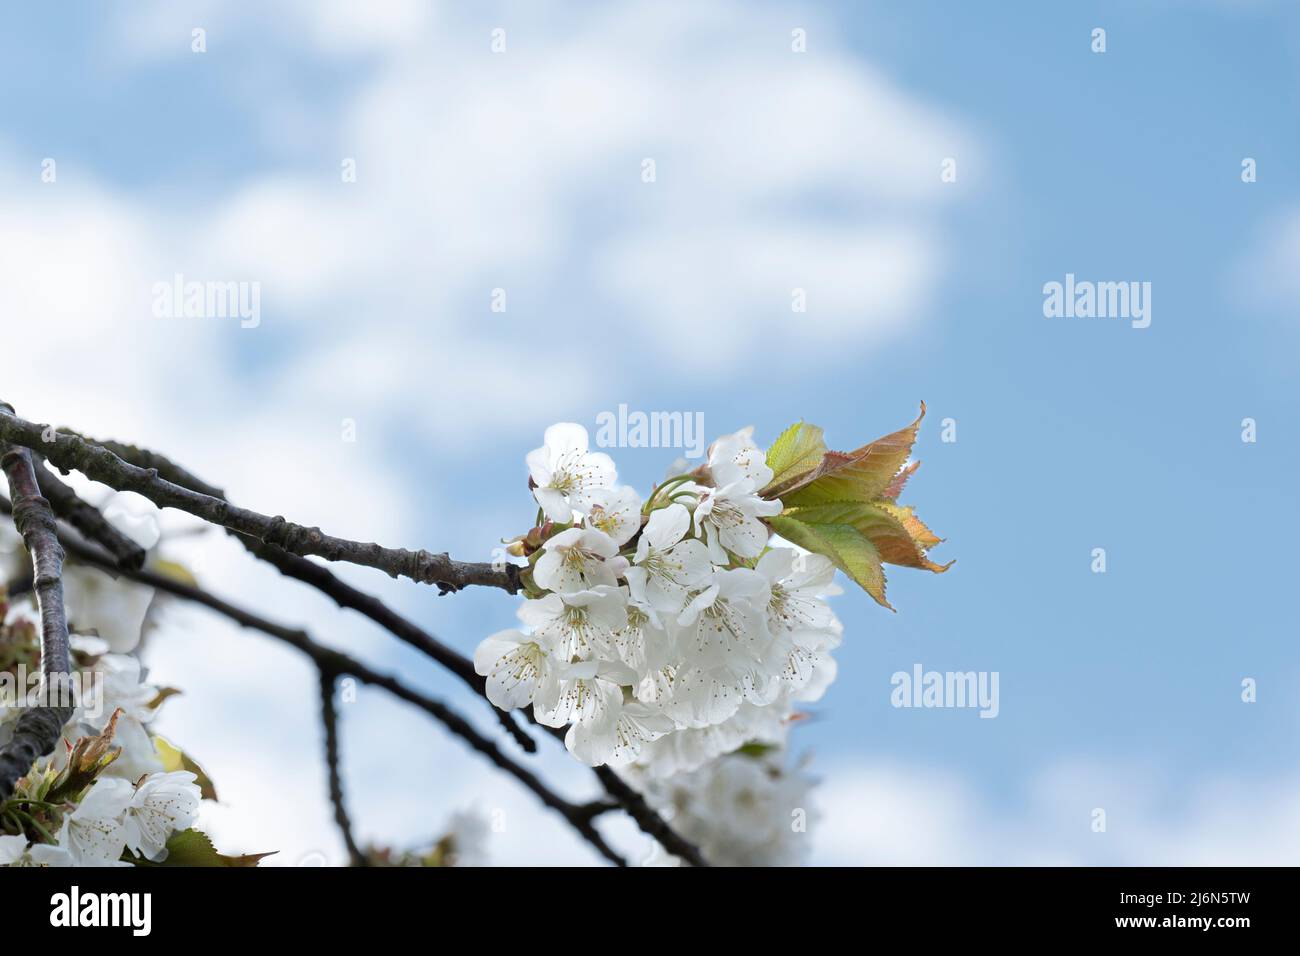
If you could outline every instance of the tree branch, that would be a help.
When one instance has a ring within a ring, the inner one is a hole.
[[[280,516],[268,516],[235,506],[223,499],[194,491],[160,478],[157,469],[136,466],[73,433],[59,433],[49,427],[25,421],[0,404],[0,440],[21,445],[38,452],[63,471],[75,470],[118,491],[135,491],[162,508],[174,508],[301,556],[312,555],[383,570],[393,577],[405,576],[420,583],[436,584],[444,593],[472,585],[498,587],[513,594],[519,590],[518,569],[511,565],[455,561],[445,553],[386,548],[376,543],[358,542],[327,535],[318,528],[295,524]]]
[[[423,651],[460,678],[486,699],[486,679],[475,672],[472,661],[445,645],[413,623],[392,611],[380,600],[347,584],[323,566],[237,532],[231,532],[252,554],[277,568],[281,573],[310,585],[332,599],[338,606],[357,610],[407,643]],[[626,810],[642,831],[658,841],[671,853],[696,866],[707,865],[698,849],[679,835],[644,799],[642,795],[607,768],[597,768],[596,773],[603,787]],[[175,483],[218,498],[225,497],[221,489],[209,484],[162,454],[119,442],[98,442],[119,456],[138,465],[156,469],[159,475]],[[531,753],[536,744],[520,730],[507,713],[492,706],[493,710],[512,733],[527,739]],[[562,742],[566,730],[539,724],[529,716],[531,723]]]
[[[277,568],[281,573],[314,587],[343,607],[357,610],[405,642],[422,651],[462,679],[486,700],[486,680],[475,672],[472,661],[442,643],[412,622],[393,611],[377,598],[347,584],[325,567],[247,534],[226,528],[253,555]],[[661,843],[667,851],[697,866],[707,866],[698,849],[679,835],[644,799],[642,795],[607,768],[598,768],[596,773],[607,792],[616,799],[644,832]],[[168,482],[214,499],[225,499],[222,489],[208,483],[160,453],[123,442],[90,440],[70,430],[62,430],[59,434],[76,437],[87,445],[102,447],[118,458],[138,468],[150,470]],[[502,723],[528,751],[535,751],[535,743],[514,722],[508,714],[492,706],[493,711]],[[564,729],[542,726],[530,717],[531,723],[563,742]]]
[[[329,795],[334,812],[334,817],[345,845],[352,866],[363,867],[367,865],[366,858],[359,848],[353,835],[352,826],[345,804],[339,767],[338,716],[334,700],[336,676],[322,669],[318,671],[321,701],[321,719],[324,735]]]
[[[64,554],[57,537],[57,523],[47,500],[40,495],[30,451],[0,443],[0,467],[5,473],[13,499],[12,512],[15,524],[32,558],[34,588],[41,624],[42,706],[26,708],[16,722],[11,740],[0,751],[0,803],[11,796],[18,781],[28,773],[37,758],[53,751],[61,736],[63,727],[72,716],[69,646],[62,582],[62,565]]]
[[[542,803],[561,814],[580,835],[608,860],[620,866],[626,866],[626,860],[609,846],[591,821],[593,815],[582,806],[573,804],[558,796],[537,776],[511,759],[494,742],[477,731],[469,722],[443,703],[408,687],[394,677],[375,671],[356,659],[317,643],[303,631],[282,626],[232,604],[204,590],[145,569],[120,571],[122,576],[185,600],[205,606],[244,627],[257,630],[297,649],[310,658],[321,673],[352,676],[363,683],[381,688],[427,713],[506,773],[518,780],[538,797]],[[68,553],[80,561],[107,570],[116,568],[114,560],[97,549],[64,536],[61,540]],[[7,500],[0,498],[0,511],[11,512],[11,506]]]
[[[98,509],[84,500],[52,471],[44,466],[40,456],[33,454],[33,465],[41,493],[48,499],[55,514],[66,521],[87,539],[105,548],[116,560],[119,567],[137,569],[144,566],[147,552],[131,539],[111,525]]]
[[[410,620],[393,611],[379,599],[344,582],[327,567],[246,534],[226,529],[252,555],[276,568],[281,574],[315,588],[341,608],[355,610],[387,630],[400,640],[423,653],[460,678],[486,700],[486,679],[476,673],[471,661]],[[100,445],[131,464],[156,470],[160,477],[174,484],[214,498],[225,499],[224,490],[206,482],[162,454],[130,444],[110,440],[101,441],[79,436],[89,443]],[[521,728],[510,713],[501,710],[488,703],[495,717],[526,752],[536,752],[536,741]]]

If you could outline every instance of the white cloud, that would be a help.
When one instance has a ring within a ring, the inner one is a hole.
[[[830,865],[935,865],[973,863],[969,837],[958,841],[956,834],[970,834],[969,806],[963,797],[960,781],[947,774],[920,769],[885,766],[874,768],[841,765],[817,768],[823,781],[813,795],[820,819],[810,831],[816,847],[814,862]]]
[[[695,370],[741,374],[756,351],[778,347],[784,356],[800,352],[830,359],[848,342],[860,347],[900,334],[937,271],[937,248],[912,227],[888,225],[871,232],[834,227],[810,228],[775,223],[753,223],[741,230],[674,228],[675,241],[632,236],[608,250],[608,264],[602,271],[606,284],[629,302],[645,303],[635,308],[645,323],[660,332],[658,342],[669,343],[675,361]],[[807,313],[790,312],[795,289],[802,290]]]
[[[290,386],[296,394],[338,391],[447,437],[462,438],[464,427],[500,427],[523,387],[521,369],[598,351],[602,373],[627,384],[642,376],[647,351],[685,371],[731,372],[772,347],[844,357],[870,350],[919,320],[944,269],[943,209],[958,192],[938,179],[940,161],[957,156],[964,178],[978,175],[981,147],[970,132],[840,48],[835,24],[798,14],[813,38],[808,54],[789,49],[790,13],[741,5],[633,4],[597,10],[512,3],[437,11],[403,3],[355,7],[304,3],[293,17],[245,8],[218,13],[226,47],[213,45],[204,68],[217,69],[236,55],[254,66],[288,46],[303,69],[329,69],[360,47],[372,53],[341,92],[291,108],[315,113],[307,125],[328,130],[325,154],[314,138],[299,148],[295,171],[246,178],[175,245],[193,272],[263,281],[267,327],[294,336]],[[491,394],[448,417],[403,413],[395,396],[420,386],[455,395],[473,383]],[[169,4],[127,14],[134,49],[173,35],[189,15]],[[595,398],[591,381],[564,375],[565,399],[576,404]],[[275,91],[259,90],[250,106],[263,113],[286,112]],[[509,314],[488,312],[489,293],[498,286],[508,291]],[[357,160],[358,183],[341,184],[337,170],[344,156]],[[360,373],[386,361],[383,396]],[[507,53],[489,53],[489,30],[507,30]],[[792,289],[806,289],[808,312],[791,313]],[[340,381],[340,362],[362,355],[359,372]],[[639,181],[646,156],[658,163],[655,184]]]
[[[363,5],[344,0],[287,0],[273,9],[241,8],[211,0],[144,0],[117,14],[115,37],[120,52],[129,59],[142,63],[191,56],[191,31],[199,27],[210,33],[212,50],[224,45],[245,43],[249,37],[272,32],[281,40],[303,40],[324,54],[362,55],[391,49],[415,41],[436,22],[438,4],[427,0],[381,0]]]
[[[1171,866],[1290,865],[1300,851],[1300,776],[1245,779],[1206,775],[1189,784],[1176,785],[1155,768],[1140,764],[1111,765],[1092,761],[1063,761],[1047,766],[1020,794],[991,801],[960,774],[919,764],[842,762],[818,768],[824,781],[815,798],[822,818],[812,832],[815,843],[814,862],[832,865],[1066,865]],[[1093,832],[1095,809],[1105,810],[1106,832]]]

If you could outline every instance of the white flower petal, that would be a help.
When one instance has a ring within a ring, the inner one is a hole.
[[[691,516],[687,508],[679,503],[674,503],[665,508],[660,508],[651,512],[642,534],[642,540],[648,541],[650,547],[662,551],[669,549],[682,540],[690,526]]]
[[[576,423],[557,423],[547,428],[544,434],[544,444],[554,457],[572,453],[586,453],[589,447],[589,436],[585,427]]]

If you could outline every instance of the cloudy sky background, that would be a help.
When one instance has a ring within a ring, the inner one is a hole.
[[[2,397],[28,417],[165,449],[246,505],[351,536],[481,559],[532,519],[522,458],[549,424],[615,409],[702,411],[710,436],[752,423],[764,443],[798,417],[822,423],[833,446],[852,447],[902,425],[929,403],[909,499],[947,542],[934,556],[959,562],[944,578],[896,569],[889,579],[896,616],[852,591],[836,601],[847,630],[838,682],[793,740],[822,778],[814,860],[838,863],[1293,863],[1300,848],[1300,697],[1289,552],[1295,539],[1297,278],[1300,274],[1300,139],[1295,126],[1300,15],[1284,1],[962,5],[421,3],[303,3],[81,3],[61,11],[9,10],[0,48],[6,100],[0,124],[0,308],[9,349]],[[157,681],[186,689],[168,704],[159,728],[206,762],[224,797],[207,821],[225,848],[282,850],[275,862],[343,858],[325,800],[313,673],[296,655],[189,608],[171,607],[145,655]],[[452,810],[473,805],[506,812],[490,851],[499,863],[589,862],[593,855],[551,814],[434,726],[380,695],[365,693],[343,712],[348,801],[363,839],[401,843],[434,835]],[[491,729],[486,709],[422,658],[212,536],[171,545],[209,587],[404,674]],[[514,620],[514,601],[496,592],[447,597],[356,568],[341,571],[464,651]],[[918,663],[929,669],[1000,671],[1001,715],[891,709],[889,675]],[[1152,281],[1152,325],[1043,318],[1041,286],[1070,272],[1083,279]],[[149,290],[174,276],[261,282],[261,324],[153,317]],[[671,454],[617,449],[622,476],[645,492]],[[552,747],[538,761],[571,794],[591,793],[590,775]],[[604,824],[629,848],[641,839],[612,818]],[[1240,702],[1242,678],[1259,681],[1259,702]],[[1242,418],[1258,420],[1259,442],[1240,442]],[[1094,547],[1107,548],[1108,573],[1089,572]],[[1257,159],[1258,183],[1240,182],[1242,158]],[[1092,808],[1107,809],[1108,832],[1090,832]],[[789,312],[794,287],[807,289],[808,312]],[[507,290],[508,312],[489,311],[492,289]],[[792,29],[807,30],[807,53],[790,52]],[[191,53],[192,28],[206,29],[207,53]],[[1089,50],[1096,26],[1108,30],[1105,55]],[[956,420],[957,442],[939,442],[942,419]],[[357,183],[340,182],[343,159],[356,159]],[[43,159],[57,161],[57,183],[40,182]],[[657,182],[641,182],[643,158],[656,160]],[[956,159],[957,182],[940,181],[944,159]],[[489,51],[496,27],[506,30],[506,53]]]

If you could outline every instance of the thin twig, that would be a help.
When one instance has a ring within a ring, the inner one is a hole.
[[[257,541],[248,536],[232,533],[255,556],[279,570],[283,575],[311,586],[333,601],[340,608],[355,610],[387,630],[403,642],[419,650],[458,677],[486,701],[486,679],[475,672],[472,661],[446,645],[418,625],[392,610],[378,598],[349,585],[324,566]],[[488,703],[497,720],[523,749],[530,753],[536,752],[536,741],[517,724],[512,713],[499,709]]]
[[[340,831],[352,866],[363,867],[367,865],[365,856],[358,846],[353,835],[352,824],[345,806],[339,763],[338,717],[334,699],[336,676],[321,669],[318,674],[321,700],[321,719],[324,735],[329,795],[334,812],[335,821]]]
[[[627,783],[606,765],[592,768],[599,781],[616,803],[629,815],[642,831],[654,839],[670,853],[697,867],[704,867],[709,865],[695,845],[682,837],[671,826],[645,799],[643,795]],[[563,743],[566,735],[566,728],[543,725],[530,713],[529,718],[536,726]]]
[[[338,607],[357,611],[456,675],[486,700],[486,679],[475,672],[472,661],[443,643],[426,630],[391,609],[379,599],[344,582],[325,566],[261,541],[253,536],[227,529],[228,534],[243,545],[252,555],[276,568],[281,574],[311,586],[333,601]],[[100,445],[124,460],[141,467],[154,469],[164,480],[214,498],[225,499],[225,492],[195,475],[162,454],[130,444],[110,440],[101,441],[79,436],[90,443]],[[536,741],[518,725],[512,715],[488,703],[495,717],[526,752],[536,752]]]
[[[69,643],[62,583],[63,550],[57,538],[57,524],[48,502],[40,493],[30,453],[27,449],[0,444],[0,463],[9,484],[14,522],[32,558],[35,597],[41,620],[42,705],[25,709],[16,722],[11,739],[0,751],[0,803],[11,796],[18,781],[24,777],[38,758],[53,751],[61,736],[63,727],[72,716]]]
[[[643,795],[628,784],[607,766],[595,767],[595,773],[607,791],[623,808],[643,832],[655,839],[664,849],[695,867],[704,867],[709,865],[696,846],[679,835],[663,817],[648,804]]]
[[[514,565],[455,561],[446,553],[383,547],[376,543],[358,542],[325,534],[319,528],[298,525],[280,516],[269,516],[236,506],[223,499],[200,493],[162,479],[156,469],[135,466],[103,447],[89,442],[75,434],[57,432],[48,426],[29,422],[0,407],[0,440],[21,445],[38,452],[62,471],[75,470],[118,491],[134,491],[163,508],[175,508],[302,556],[313,555],[382,570],[393,577],[405,576],[420,583],[437,585],[443,593],[473,585],[496,587],[515,594],[519,588],[518,570]]]
[[[349,675],[366,684],[378,687],[426,712],[505,772],[519,780],[546,805],[562,815],[579,834],[608,860],[620,866],[626,866],[626,860],[609,846],[592,822],[592,814],[582,805],[573,804],[554,793],[542,780],[501,751],[495,742],[479,733],[469,722],[443,703],[410,688],[392,676],[375,671],[356,659],[315,642],[306,632],[277,624],[228,602],[202,589],[145,569],[120,571],[122,576],[183,599],[205,606],[244,627],[254,629],[294,647],[312,659],[319,671],[339,675]],[[96,548],[64,536],[62,542],[68,553],[80,561],[106,570],[115,566],[113,559]],[[9,502],[0,496],[0,512],[10,512]]]
[[[70,524],[89,540],[105,548],[116,560],[119,567],[137,569],[144,566],[146,551],[135,542],[110,524],[99,509],[84,500],[52,471],[44,466],[39,456],[34,454],[34,468],[41,493],[48,499],[55,514]]]

